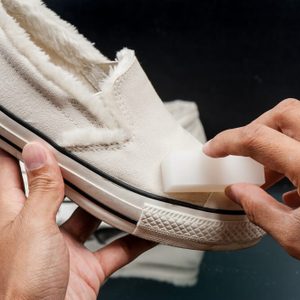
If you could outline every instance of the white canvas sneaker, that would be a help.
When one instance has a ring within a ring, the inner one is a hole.
[[[240,207],[234,204],[222,194],[194,193],[167,194],[163,192],[160,166],[163,159],[172,151],[188,150],[198,148],[201,152],[201,144],[177,123],[160,100],[137,60],[133,51],[124,49],[118,53],[116,61],[110,61],[72,27],[47,8],[38,0],[0,0],[0,146],[20,159],[23,146],[28,142],[35,140],[43,140],[53,147],[62,170],[66,186],[66,195],[82,207],[105,222],[129,233],[162,243],[186,248],[208,250],[237,249],[251,246],[258,242],[263,234],[262,230],[250,223]]]

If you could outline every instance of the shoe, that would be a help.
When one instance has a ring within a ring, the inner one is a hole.
[[[160,165],[162,161],[171,151],[178,150],[201,149],[201,144],[178,123],[167,110],[153,88],[137,60],[133,51],[124,49],[118,53],[116,61],[111,61],[103,55],[73,27],[61,19],[38,0],[0,0],[0,147],[20,159],[22,149],[27,142],[41,140],[52,146],[60,163],[66,186],[66,195],[84,209],[105,222],[128,233],[157,242],[185,248],[208,250],[221,250],[245,248],[257,244],[264,232],[249,221],[240,207],[233,203],[221,193],[193,193],[167,194],[163,191]]]

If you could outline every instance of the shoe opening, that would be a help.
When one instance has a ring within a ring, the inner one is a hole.
[[[4,10],[11,18],[23,31],[23,38],[25,36],[43,52],[47,55],[51,63],[63,69],[81,82],[89,91],[93,92],[98,91],[99,81],[103,80],[109,72],[111,62],[94,47],[92,43],[88,41],[85,37],[78,33],[76,28],[62,19],[52,11],[45,6],[40,0],[1,0],[2,5]],[[20,34],[15,34],[15,39],[20,38]]]
[[[121,124],[109,105],[106,101],[105,93],[109,93],[118,77],[122,75],[132,64],[135,59],[134,51],[124,49],[118,53],[116,61],[111,61],[99,52],[85,37],[78,33],[77,29],[62,19],[49,9],[39,0],[0,0],[0,32],[5,36],[5,40],[4,44],[8,42],[15,48],[18,54],[26,58],[37,70],[46,79],[68,94],[70,98],[78,102],[82,105],[93,115],[98,119],[102,127],[111,129],[120,128]],[[127,135],[113,132],[107,136],[107,140],[112,140],[111,135],[115,137],[116,141]]]

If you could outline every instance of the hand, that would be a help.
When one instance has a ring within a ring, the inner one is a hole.
[[[241,205],[247,214],[250,220],[264,229],[276,239],[287,251],[291,256],[300,259],[300,171],[300,101],[293,99],[288,99],[283,101],[275,107],[258,118],[247,126],[222,132],[206,144],[203,149],[204,153],[212,157],[223,157],[229,155],[238,155],[251,157],[265,166],[266,180],[266,184],[261,188],[253,185],[245,184],[237,184],[227,188],[226,193],[230,198]],[[296,189],[283,195],[284,204],[278,202],[264,191],[263,188],[267,188],[275,183],[283,177],[287,177],[292,182]]]
[[[131,261],[146,250],[154,246],[154,243],[145,241],[132,236],[122,238],[94,253],[87,250],[83,245],[86,240],[100,224],[98,220],[79,208],[64,225],[59,228],[56,224],[56,215],[64,196],[64,185],[62,176],[58,165],[53,154],[46,147],[36,143],[31,143],[24,147],[23,156],[27,170],[29,182],[29,197],[25,197],[19,166],[17,161],[0,149],[0,290],[0,299],[96,299],[101,285],[111,274]]]

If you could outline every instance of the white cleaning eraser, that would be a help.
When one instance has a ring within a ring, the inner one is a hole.
[[[265,184],[264,166],[248,157],[232,156],[228,156],[224,158],[211,158],[202,153],[202,149],[197,149],[197,151],[184,151],[172,153],[166,157],[162,163],[162,175],[164,192],[169,193],[200,192],[223,192],[226,186],[236,183],[247,183],[259,185],[259,186]]]

